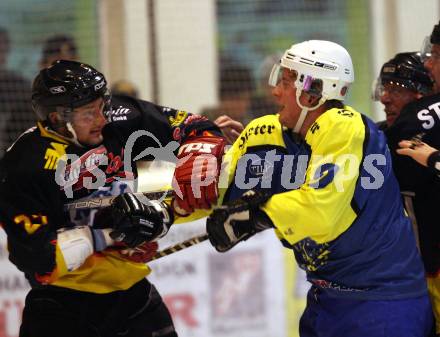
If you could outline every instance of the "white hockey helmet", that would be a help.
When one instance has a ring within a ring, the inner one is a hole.
[[[297,72],[297,79],[294,85],[301,90],[309,91],[313,80],[322,80],[322,88],[320,94],[326,100],[334,99],[343,101],[345,99],[347,90],[350,85],[354,80],[354,72],[351,57],[345,48],[333,42],[320,40],[311,40],[293,45],[285,51],[278,66],[275,65],[269,80],[269,85],[276,86],[278,78],[279,68],[283,67]]]
[[[274,65],[269,80],[269,85],[276,86],[280,78],[281,72],[281,68],[286,68],[297,73],[295,84],[297,90],[297,101],[303,112],[299,122],[295,128],[296,133],[300,129],[306,113],[310,108],[302,106],[299,101],[301,90],[320,98],[318,105],[312,108],[315,109],[328,100],[344,100],[350,85],[354,80],[354,72],[351,57],[345,48],[333,42],[320,40],[311,40],[293,45],[285,51],[279,63]]]

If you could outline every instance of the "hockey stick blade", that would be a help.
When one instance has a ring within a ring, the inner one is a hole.
[[[96,209],[106,207],[111,205],[113,201],[117,196],[107,196],[109,197],[95,198],[86,200],[78,201],[71,202],[64,205],[64,210],[67,211],[71,210],[92,209]],[[168,190],[164,191],[157,191],[151,192],[133,193],[137,196],[143,196],[151,200],[157,200],[163,198],[167,198],[172,196],[173,190]]]
[[[187,248],[205,241],[208,239],[208,234],[204,234],[197,236],[187,240],[181,242],[176,244],[157,252],[150,261],[154,260],[170,255]]]

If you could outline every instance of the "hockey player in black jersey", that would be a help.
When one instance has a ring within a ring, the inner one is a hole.
[[[420,247],[427,275],[428,288],[436,320],[436,333],[440,335],[440,232],[437,218],[440,201],[440,179],[436,172],[417,163],[409,157],[399,155],[396,151],[400,144],[404,146],[409,144],[402,140],[411,141],[414,145],[425,143],[434,148],[440,148],[440,23],[434,27],[430,40],[432,47],[424,64],[434,82],[433,89],[433,94],[425,96],[406,105],[393,125],[385,131],[393,158],[393,168],[400,185],[401,190],[406,196],[406,205],[411,204],[414,211],[415,219],[418,228]]]
[[[384,111],[386,116],[386,120],[379,122],[378,125],[381,130],[385,130],[393,125],[395,121],[399,116],[404,106],[409,103],[431,93],[432,87],[432,81],[428,71],[424,68],[422,56],[420,52],[405,52],[396,54],[393,58],[383,64],[377,81],[373,95],[374,99],[381,102],[384,106]]]
[[[33,107],[40,119],[37,125],[21,135],[7,152],[0,166],[0,222],[7,234],[10,259],[26,276],[32,287],[26,299],[20,337],[73,336],[77,337],[146,336],[177,337],[169,312],[155,288],[145,277],[151,271],[145,263],[158,246],[152,241],[166,233],[174,218],[174,208],[181,210],[208,207],[216,200],[218,165],[205,166],[198,158],[209,153],[218,159],[223,154],[224,140],[219,129],[205,118],[124,96],[109,97],[105,77],[91,66],[73,61],[58,61],[50,67],[42,70],[34,80],[32,96]],[[178,165],[175,172],[175,185],[182,191],[172,206],[162,202],[143,203],[133,194],[137,175],[134,159],[146,149],[148,153],[162,153],[165,159],[181,158],[181,154],[176,155],[179,144],[190,157]],[[117,195],[111,207],[100,211],[70,211],[66,215],[63,206],[67,201],[98,197],[107,195]],[[197,195],[192,194],[191,181],[192,165],[197,161],[209,183],[202,184]]]

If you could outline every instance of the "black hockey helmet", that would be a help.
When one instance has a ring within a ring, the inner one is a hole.
[[[430,37],[430,43],[433,44],[440,44],[440,21],[438,24],[434,26],[433,30]]]
[[[45,119],[48,113],[56,111],[66,114],[72,111],[76,108],[89,103],[100,97],[107,99],[107,83],[104,75],[89,65],[80,62],[63,60],[58,60],[49,67],[41,70],[34,80],[32,87],[32,105],[39,118]]]
[[[432,89],[433,83],[428,71],[424,66],[420,52],[406,52],[396,54],[395,57],[388,61],[382,66],[378,82],[379,85],[383,85],[389,83],[395,84],[403,87],[412,90],[425,94],[429,93]]]

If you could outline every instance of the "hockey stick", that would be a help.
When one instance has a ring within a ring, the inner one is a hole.
[[[76,201],[64,204],[64,210],[67,211],[72,210],[89,209],[93,209],[106,207],[111,205],[113,201],[117,196],[107,196],[109,197],[96,198],[80,201]],[[151,200],[155,200],[167,198],[172,196],[173,190],[166,190],[164,191],[145,192],[139,193],[133,193],[137,196],[143,196]]]
[[[162,257],[169,255],[197,244],[209,239],[208,233],[205,233],[186,240],[171,246],[156,253],[151,260],[155,260]],[[253,202],[250,206],[254,205],[260,205],[264,203],[272,196],[267,193],[263,193],[258,195],[253,191],[246,192],[248,198],[248,202]],[[235,212],[240,212],[243,210],[236,206]],[[213,209],[218,208],[217,206]]]
[[[151,261],[154,260],[158,259],[162,257],[167,256],[192,246],[205,241],[208,239],[208,234],[203,234],[199,235],[181,242],[173,245],[169,247],[157,252],[152,258]]]

